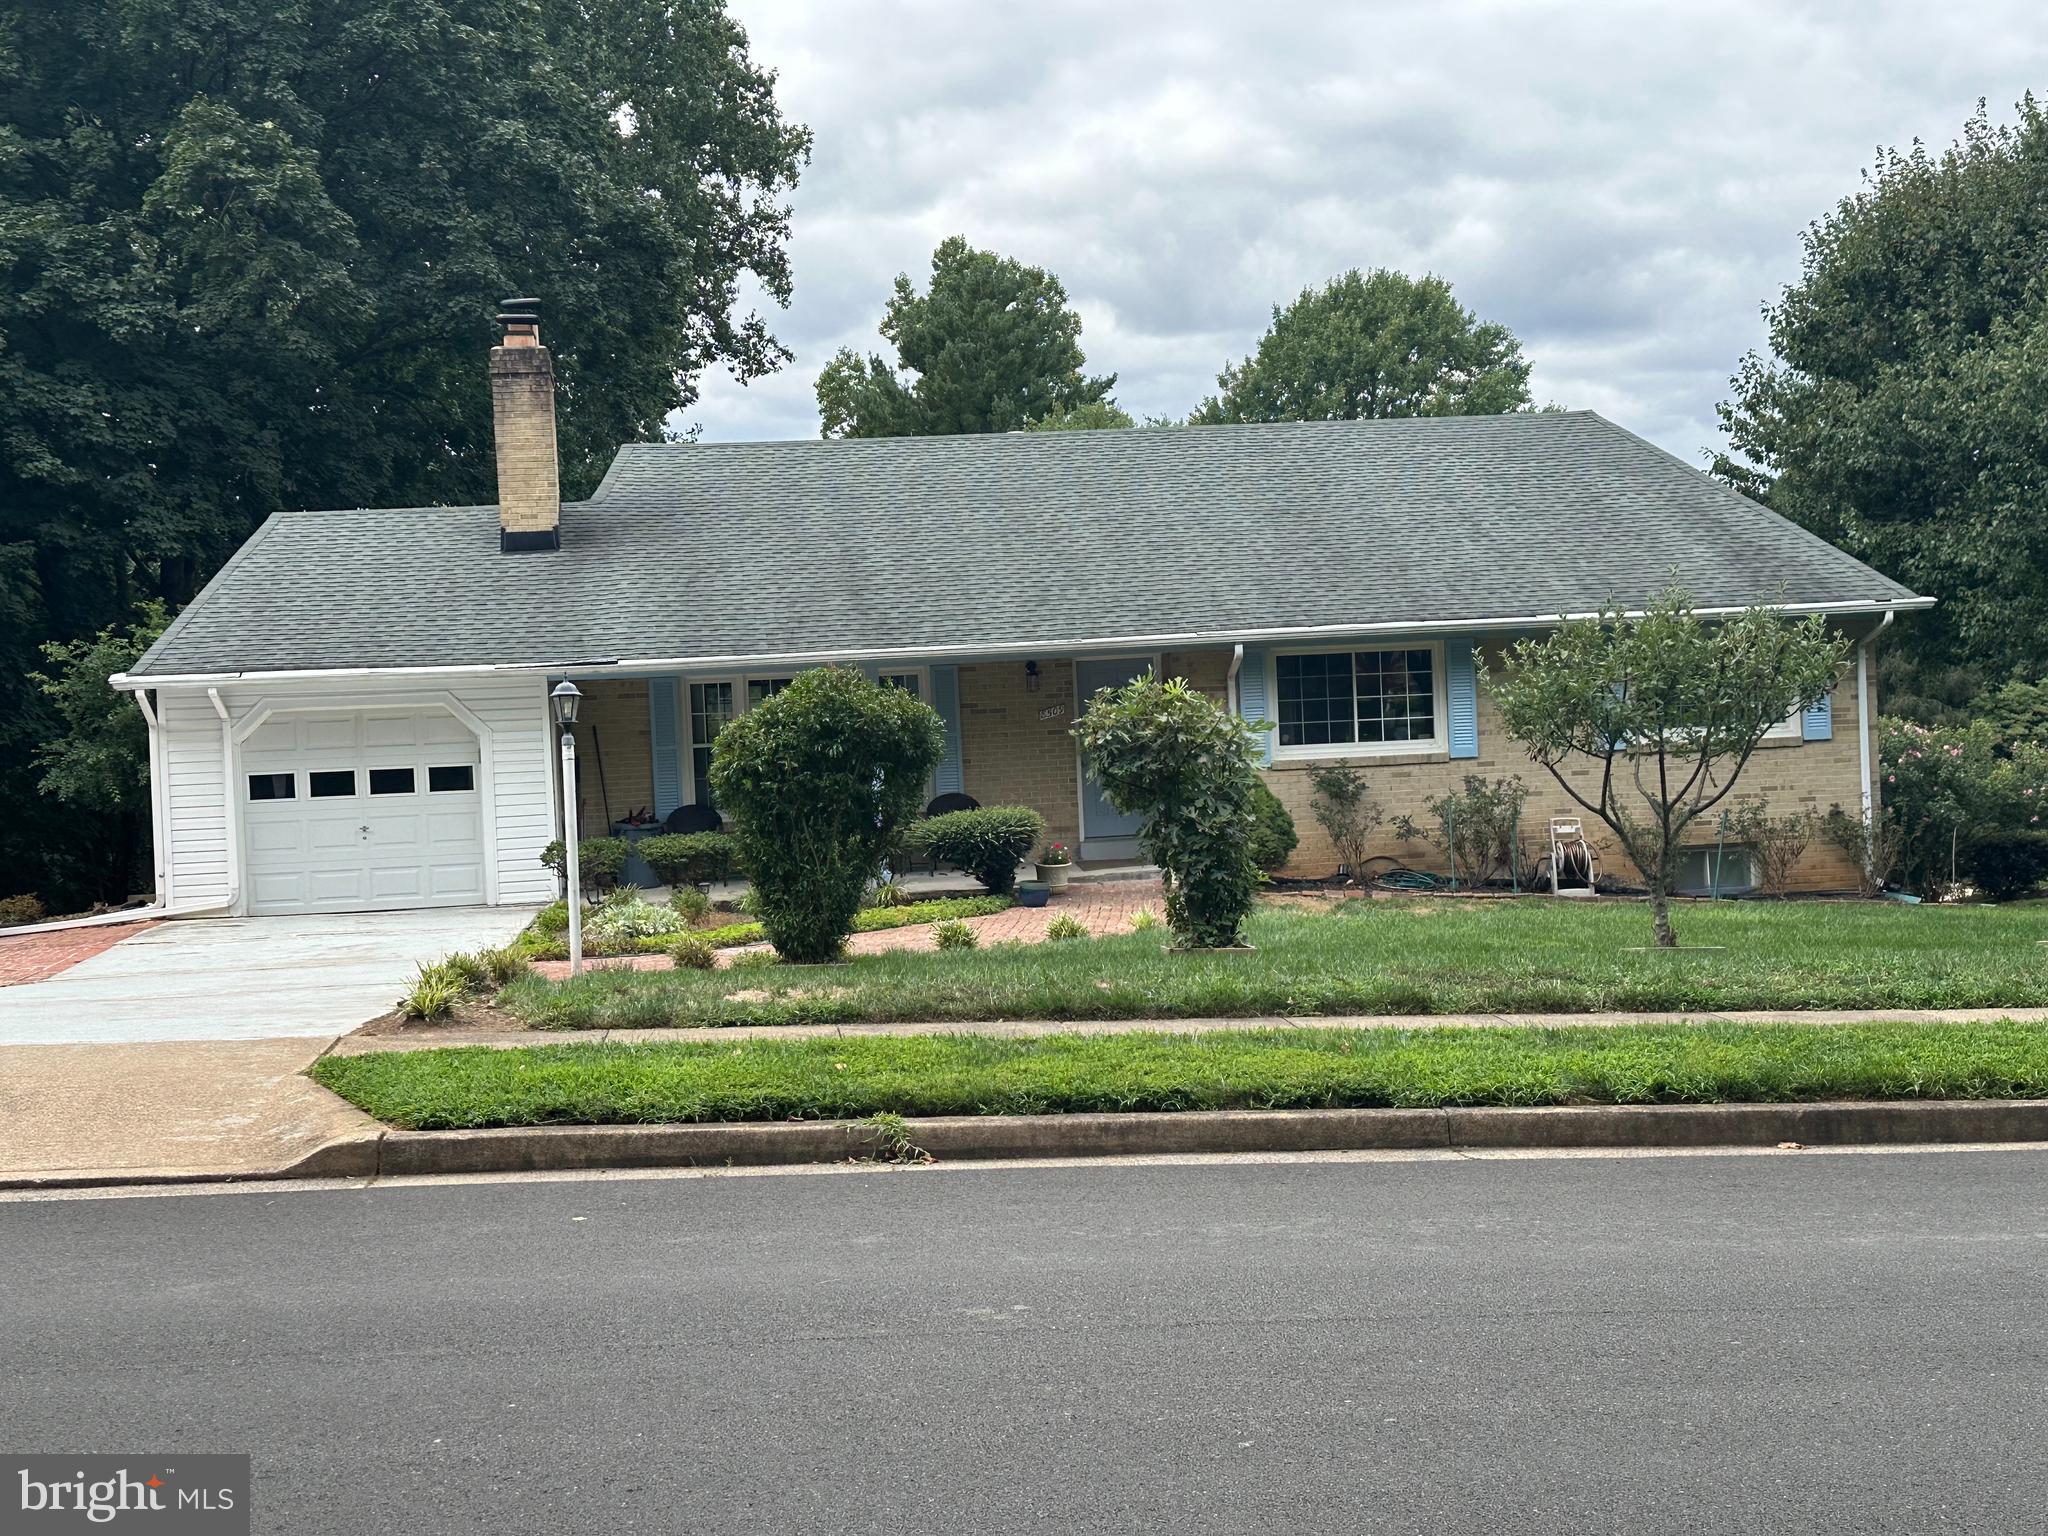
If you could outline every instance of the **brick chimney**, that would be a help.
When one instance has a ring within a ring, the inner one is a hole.
[[[505,327],[502,343],[491,350],[490,356],[502,551],[557,550],[560,543],[560,499],[552,358],[540,341],[537,298],[505,299],[496,318]]]

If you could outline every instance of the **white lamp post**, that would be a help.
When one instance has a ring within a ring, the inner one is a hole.
[[[560,735],[564,848],[570,975],[581,975],[582,957],[579,841],[576,795],[576,762],[573,729],[583,696],[573,682],[564,680],[551,692],[551,704]]]

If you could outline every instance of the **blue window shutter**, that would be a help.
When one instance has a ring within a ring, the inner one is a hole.
[[[936,664],[930,670],[932,698],[929,703],[938,711],[945,725],[946,750],[935,772],[934,783],[937,795],[963,792],[963,766],[957,666]]]
[[[680,680],[674,677],[655,677],[648,680],[652,750],[653,810],[657,817],[664,818],[682,803],[682,771],[681,712],[679,704]]]
[[[1479,755],[1477,719],[1477,687],[1474,654],[1471,645],[1454,641],[1447,643],[1445,653],[1448,711],[1447,732],[1449,757],[1453,759],[1472,759]]]
[[[1820,742],[1832,740],[1831,696],[1823,695],[1816,703],[1804,711],[1802,718],[1802,739],[1809,742]]]
[[[1265,649],[1247,646],[1238,673],[1238,696],[1240,717],[1250,722],[1271,721],[1266,675],[1267,655]],[[1262,761],[1268,765],[1272,762],[1273,731],[1269,729],[1260,734]]]

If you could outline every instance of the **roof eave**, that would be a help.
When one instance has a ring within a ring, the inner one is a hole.
[[[608,673],[719,672],[750,668],[819,665],[834,662],[897,661],[938,657],[980,661],[1057,652],[1080,655],[1275,643],[1352,635],[1480,633],[1546,627],[1565,621],[1600,617],[1597,609],[1563,614],[1503,616],[1427,621],[1403,621],[1109,636],[1082,640],[1019,640],[956,645],[931,643],[890,648],[648,657],[556,657],[544,661],[417,666],[255,670],[157,675],[117,673],[108,680],[118,690],[168,686],[212,686],[253,681],[288,682],[384,677],[446,677],[531,674],[587,676]],[[1890,600],[1867,599],[1774,605],[1787,614],[1847,617],[1923,610],[1935,606],[1935,598],[1910,595]],[[1710,617],[1734,615],[1755,604],[1695,608],[1694,612]],[[1643,610],[1625,610],[1625,617],[1638,617]]]

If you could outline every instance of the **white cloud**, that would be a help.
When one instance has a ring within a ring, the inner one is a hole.
[[[1252,349],[1274,305],[1348,267],[1383,265],[1444,275],[1467,305],[1522,337],[1539,399],[1598,409],[1692,461],[1718,437],[1713,411],[1741,354],[1764,339],[1758,307],[1798,274],[1800,230],[1856,185],[1877,145],[1952,139],[1981,95],[1996,116],[2048,74],[2048,37],[2029,3],[1794,5],[1775,0],[1647,7],[1629,2],[1245,5],[1212,0],[1152,5],[850,4],[828,0],[731,0],[758,61],[781,70],[779,100],[817,133],[813,163],[794,197],[795,303],[767,314],[796,363],[748,388],[714,373],[688,416],[711,439],[816,435],[815,373],[839,345],[885,351],[874,328],[896,272],[922,280],[934,244],[951,232],[1058,272],[1083,316],[1090,369],[1119,373],[1118,399],[1137,414],[1182,414],[1211,389],[1219,367]]]

